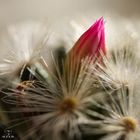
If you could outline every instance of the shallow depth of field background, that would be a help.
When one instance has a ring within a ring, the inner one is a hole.
[[[12,24],[25,22],[45,20],[46,24],[47,22],[48,29],[54,30],[56,32],[60,35],[62,31],[66,32],[68,31],[64,28],[67,27],[71,20],[74,20],[80,24],[85,24],[86,21],[86,27],[90,26],[96,19],[102,16],[105,18],[106,24],[106,29],[110,32],[113,30],[111,26],[115,26],[115,30],[113,33],[115,32],[119,32],[117,27],[116,26],[118,26],[120,30],[120,32],[125,28],[131,30],[131,29],[137,32],[138,31],[140,30],[139,22],[140,18],[140,0],[0,0],[0,30],[3,30],[7,25]],[[83,20],[84,18],[84,22],[82,22]],[[113,25],[112,23],[113,20]],[[111,35],[112,36],[112,32]]]
[[[0,0],[0,27],[2,27],[9,23],[20,22],[27,20],[39,20],[46,19],[50,22],[48,23],[55,25],[62,21],[66,20],[79,18],[84,16],[85,17],[89,17],[92,19],[94,19],[101,16],[106,16],[116,18],[119,16],[125,18],[135,20],[135,19],[139,19],[140,15],[140,1],[138,0]]]

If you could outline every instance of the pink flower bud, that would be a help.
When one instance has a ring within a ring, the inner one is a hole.
[[[101,18],[95,22],[79,39],[78,40],[70,51],[69,54],[76,58],[77,56],[81,61],[81,59],[87,57],[85,56],[96,57],[94,56],[98,57],[100,56],[100,52],[102,52],[104,55],[106,52],[105,43],[105,39],[104,24],[104,20],[105,19]]]

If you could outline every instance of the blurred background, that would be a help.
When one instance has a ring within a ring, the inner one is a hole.
[[[58,22],[65,19],[70,19],[75,18],[81,16],[87,16],[92,15],[93,17],[100,16],[106,16],[113,17],[118,15],[125,18],[139,18],[140,8],[140,1],[138,0],[0,0],[0,25],[2,26],[9,23],[14,22],[28,20],[36,20],[40,19],[45,18],[52,22]]]
[[[140,1],[138,0],[0,0],[0,29],[3,30],[3,28],[10,24],[20,23],[27,22],[45,21],[47,24],[48,29],[51,29],[51,32],[56,32],[59,36],[65,32],[70,32],[68,28],[69,28],[69,25],[73,20],[84,26],[84,30],[88,27],[98,18],[102,16],[105,18],[107,32],[110,32],[109,36],[113,34],[113,37],[116,33],[122,32],[122,29],[126,29],[128,31],[133,30],[133,36],[137,36],[136,35],[140,30],[139,22],[140,16]]]
[[[93,19],[93,20],[101,16],[113,18],[121,17],[136,20],[134,19],[139,19],[140,15],[139,16],[140,10],[140,1],[138,0],[0,0],[0,27],[2,27],[10,23],[20,22],[30,20],[42,20],[46,19],[51,25],[53,24],[54,26],[59,23],[63,21],[84,17]]]

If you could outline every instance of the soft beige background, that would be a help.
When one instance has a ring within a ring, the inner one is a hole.
[[[64,38],[73,40],[77,38],[98,18],[102,16],[105,18],[105,24],[106,32],[107,44],[111,44],[122,38],[124,39],[127,33],[131,37],[136,38],[140,38],[140,0],[0,0],[0,30],[2,31],[7,25],[12,24],[23,23],[27,23],[34,28],[33,23],[40,21],[44,21],[47,25],[48,34],[52,36],[51,41],[52,43],[57,38]],[[71,24],[74,20],[80,25],[85,25],[77,31],[79,27],[75,30],[71,28]],[[55,33],[55,37],[51,34]],[[3,46],[5,49],[5,45],[0,45]],[[24,28],[26,26],[23,24]],[[75,38],[71,38],[74,36]],[[75,34],[77,35],[76,38]]]
[[[46,18],[51,24],[55,22],[59,22],[64,19],[66,20],[70,18],[70,19],[79,17],[80,16],[88,16],[89,14],[94,16],[104,16],[109,15],[107,16],[113,17],[117,15],[128,18],[139,18],[140,16],[140,0],[0,0],[0,25],[1,27],[5,25],[5,24],[27,20],[35,20],[42,19]]]

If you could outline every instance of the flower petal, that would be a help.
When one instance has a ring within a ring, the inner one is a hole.
[[[70,55],[73,54],[75,58],[76,57],[80,57],[80,59],[85,58],[83,57],[89,56],[93,57],[95,56],[99,56],[100,52],[106,53],[105,42],[104,24],[104,19],[102,18],[101,18],[95,22],[79,39],[75,44],[72,49],[71,49],[69,53]]]

